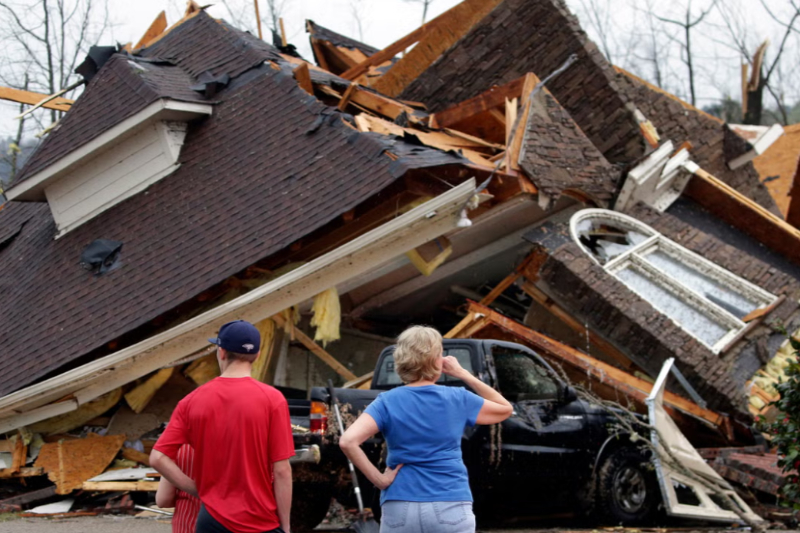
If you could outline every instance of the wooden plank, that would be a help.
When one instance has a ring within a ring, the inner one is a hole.
[[[685,190],[685,194],[711,213],[789,259],[796,264],[800,264],[800,230],[707,172],[698,168]]]
[[[56,495],[56,486],[51,486],[28,492],[0,500],[0,510],[5,506],[12,505],[17,505],[19,506],[31,504],[51,497]]]
[[[400,95],[402,91],[446,51],[468,33],[470,29],[478,23],[496,7],[503,0],[464,0],[421,28],[428,28],[420,35],[418,44],[400,59],[382,76],[373,82],[372,86],[381,93],[394,97]]]
[[[514,271],[507,276],[490,291],[479,303],[487,306],[492,304],[503,292],[514,284],[521,275],[519,272]]]
[[[430,27],[435,21],[429,23],[424,25],[385,48],[377,52],[364,61],[341,74],[340,77],[349,80],[354,80],[368,71],[370,67],[379,65],[394,58],[399,53],[420,40],[428,31]]]
[[[35,105],[41,101],[49,97],[49,95],[28,91],[4,87],[0,87],[0,99],[22,104]],[[58,97],[42,105],[41,107],[65,112],[69,110],[74,102],[74,100]]]
[[[68,494],[74,490],[81,488],[83,482],[103,472],[114,459],[126,439],[124,435],[101,437],[97,436],[45,444],[41,449],[34,466],[43,468],[47,472],[48,478],[56,484],[58,494]]]
[[[140,463],[148,467],[150,467],[149,455],[129,447],[123,447],[121,454],[123,458]]]
[[[125,399],[128,404],[135,413],[141,413],[153,398],[158,390],[166,383],[173,373],[175,369],[174,367],[168,367],[158,371],[143,383],[139,385],[125,395]]]
[[[83,481],[81,488],[85,491],[111,492],[124,491],[131,491],[154,492],[158,490],[159,481],[146,481],[124,482],[95,482]]]
[[[320,67],[330,72],[330,67],[327,62],[323,51],[323,47],[327,45],[326,41],[321,41],[315,38],[312,38],[311,41],[312,48],[314,52],[314,55]]]
[[[520,96],[526,80],[524,76],[504,85],[493,87],[477,96],[464,101],[442,111],[432,114],[429,118],[431,127],[445,128],[453,126],[480,113],[491,110],[503,105],[507,99]]]
[[[507,167],[512,170],[519,171],[519,157],[532,106],[531,95],[539,81],[538,77],[529,72],[524,78],[524,83],[521,96],[521,100],[522,108],[520,112],[520,119],[514,132],[510,147],[507,144]]]
[[[370,382],[372,379],[375,371],[372,371],[362,376],[361,376],[354,380],[346,382],[341,388],[359,388],[363,385]]]
[[[512,170],[510,163],[510,147],[518,113],[518,98],[513,98],[512,100],[506,99],[505,104],[505,126],[506,130],[505,134],[506,156],[502,167],[507,171]]]
[[[294,76],[300,87],[309,94],[313,96],[314,94],[314,90],[312,80],[311,80],[309,68],[307,63],[302,63],[294,69]]]
[[[165,11],[162,10],[155,19],[138,42],[133,48],[135,49],[139,49],[143,47],[148,43],[163,33],[167,27],[167,20]]]
[[[12,464],[9,468],[0,469],[0,478],[7,478],[14,477],[26,463],[27,449],[21,434],[18,434],[11,438],[14,442],[14,447],[12,453]]]
[[[414,109],[395,100],[362,88],[356,85],[356,89],[351,96],[352,102],[356,103],[376,113],[394,120],[404,112],[408,115],[409,121],[412,123],[418,121],[413,117]]]
[[[755,320],[760,319],[768,314],[784,301],[787,295],[782,295],[771,304],[762,308],[756,309],[747,315],[742,319],[743,322],[748,323]]]
[[[601,361],[528,328],[486,307],[474,302],[470,302],[469,309],[471,313],[484,315],[482,319],[508,332],[542,354],[556,358],[590,375],[596,380],[610,384],[619,392],[643,404],[652,389],[653,385],[626,372]],[[679,410],[707,421],[718,427],[722,424],[725,417],[719,413],[703,408],[692,402],[666,390],[664,394],[665,407],[670,411]]]
[[[281,314],[276,314],[272,318],[279,327],[286,328],[288,326],[291,330],[295,339],[302,344],[310,351],[348,381],[357,380],[357,376],[354,374],[303,332],[294,325],[286,321]]]
[[[341,98],[341,99],[337,107],[339,110],[344,111],[349,103],[352,96],[357,90],[358,86],[356,83],[353,83],[349,86],[348,86]]]
[[[459,338],[462,332],[466,330],[469,326],[475,322],[476,318],[476,313],[468,313],[466,317],[462,319],[459,323],[444,335],[442,337],[448,339]]]
[[[154,38],[143,44],[143,49],[153,45],[167,35],[173,30],[188,20],[196,16],[202,12],[199,7],[194,1],[190,1],[187,5],[187,8],[183,17],[174,24],[165,30]]]

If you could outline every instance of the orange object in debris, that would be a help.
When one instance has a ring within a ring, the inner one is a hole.
[[[87,438],[46,444],[42,447],[34,466],[44,468],[50,480],[57,485],[56,494],[69,494],[72,490],[80,489],[85,481],[102,473],[115,458],[126,438],[123,434],[114,436]]]

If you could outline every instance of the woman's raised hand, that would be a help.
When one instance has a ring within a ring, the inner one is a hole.
[[[458,361],[456,357],[452,356],[447,356],[443,358],[442,372],[452,377],[456,378],[460,378],[465,371]]]
[[[403,463],[393,469],[387,466],[385,470],[381,475],[379,482],[375,484],[380,490],[384,490],[390,486],[394,481],[399,471],[403,466]]]

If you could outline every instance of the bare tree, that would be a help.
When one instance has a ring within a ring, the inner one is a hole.
[[[681,58],[687,69],[690,98],[690,103],[695,106],[697,102],[696,91],[696,69],[692,39],[692,30],[702,23],[707,16],[715,7],[717,0],[713,0],[710,5],[696,16],[693,15],[692,0],[688,0],[685,11],[681,19],[675,19],[656,15],[657,19],[664,23],[674,25],[678,27],[683,35],[683,39],[674,38],[679,44],[682,51]]]
[[[422,16],[422,24],[426,23],[428,10],[430,5],[432,4],[434,0],[404,0],[405,2],[412,3],[417,3],[422,4],[423,9]]]
[[[250,32],[256,34],[257,19],[256,18],[256,2],[260,2],[260,0],[222,0],[222,4],[226,9],[229,15],[229,21],[236,27]],[[261,17],[261,22],[266,25],[269,30],[276,34],[280,34],[280,20],[284,14],[290,1],[288,0],[265,0],[267,9]]]
[[[23,2],[12,0],[0,0],[0,42],[4,52],[0,61],[0,85],[48,94],[52,94],[69,86],[80,77],[73,72],[91,46],[104,36],[109,27],[109,20],[106,0],[39,0]],[[32,115],[32,122],[43,128],[47,116],[52,124],[58,119],[60,112],[53,110],[41,110]],[[18,125],[16,138],[18,147],[25,133],[25,126],[22,122]],[[15,155],[9,155],[13,173],[17,172],[18,159]],[[74,91],[64,96],[74,97]]]
[[[767,40],[754,51],[748,39],[748,15],[741,11],[736,11],[735,6],[724,3],[720,4],[719,9],[729,33],[733,48],[740,52],[750,65],[751,75],[747,85],[745,123],[750,124],[761,124],[763,111],[763,93],[765,88],[774,99],[783,123],[788,124],[788,111],[783,92],[778,83],[773,83],[773,74],[776,78],[781,79],[780,64],[790,44],[790,38],[800,34],[800,4],[795,0],[788,0],[789,12],[782,16],[764,0],[760,0],[762,7],[773,21],[784,29],[776,50],[770,61],[766,61]]]
[[[359,41],[364,42],[364,23],[366,7],[364,4],[364,0],[350,0],[349,6],[354,25],[357,32]]]

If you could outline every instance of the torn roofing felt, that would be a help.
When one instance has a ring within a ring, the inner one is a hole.
[[[766,187],[759,180],[758,173],[750,163],[732,171],[728,166],[728,162],[751,149],[750,145],[721,120],[683,101],[677,97],[621,69],[617,69],[618,87],[654,125],[663,139],[670,139],[676,147],[688,140],[692,145],[691,152],[693,160],[705,170],[774,213],[780,214]]]
[[[215,97],[214,115],[190,125],[180,157],[181,166],[173,173],[55,240],[56,228],[46,203],[36,203],[36,212],[0,256],[0,284],[13,289],[0,299],[0,313],[4,326],[0,331],[0,368],[0,396],[25,387],[169,311],[260,260],[270,256],[365,201],[396,181],[404,169],[464,163],[462,158],[433,149],[409,145],[396,138],[359,133],[344,123],[341,115],[304,92],[290,76],[263,63],[237,77]],[[215,51],[227,47],[231,54],[239,53],[227,40],[230,34],[224,25],[206,23],[201,13],[159,40],[159,54],[170,54],[180,65],[192,64],[197,71],[213,70],[211,63],[223,64]],[[98,237],[124,243],[118,267],[97,277],[79,266],[82,250]],[[116,84],[119,79],[99,74],[81,97],[94,102],[96,91],[113,100],[102,83]],[[0,211],[0,228],[10,225],[27,206],[12,201]],[[206,64],[196,56],[201,52],[183,43],[182,36],[203,42],[211,60]],[[327,117],[312,131],[308,131],[322,113]],[[384,151],[392,150],[398,158],[395,162]],[[191,61],[182,59],[184,53],[192,55]],[[238,64],[236,57],[225,64]]]
[[[621,174],[621,170],[608,162],[551,94],[546,90],[539,93],[534,99],[523,139],[520,166],[539,190],[540,202],[552,205],[565,190],[579,191],[593,200],[598,206],[609,207],[616,192]],[[542,202],[541,195],[547,197],[547,202]]]
[[[350,49],[357,50],[361,52],[368,57],[378,52],[379,50],[366,44],[345,36],[323,27],[315,23],[311,20],[306,20],[306,27],[311,38],[326,41],[335,46],[345,47]]]
[[[15,180],[12,185],[18,184],[84,145],[122,121],[140,111],[156,100],[166,98],[179,101],[209,103],[201,94],[191,90],[193,79],[180,68],[167,62],[139,61],[121,54],[115,54],[103,67],[87,86],[85,90],[59,124],[45,139],[32,155]]]

